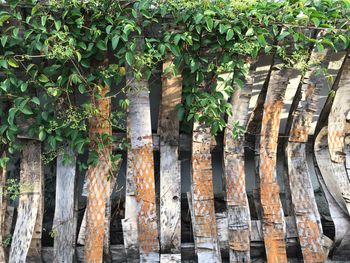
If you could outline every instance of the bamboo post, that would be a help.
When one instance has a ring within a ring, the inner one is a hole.
[[[9,258],[9,262],[41,262],[41,238],[43,211],[43,180],[44,182],[41,155],[41,143],[34,140],[27,140],[24,145],[22,154],[20,179],[21,189],[19,200],[17,220],[13,235]]]
[[[162,94],[160,110],[159,128],[160,142],[160,232],[161,256],[161,262],[167,263],[170,262],[181,262],[181,173],[180,162],[178,159],[179,135],[179,122],[177,119],[177,112],[176,108],[177,104],[181,103],[182,87],[182,79],[181,75],[174,76],[172,68],[172,58],[168,57],[163,63],[162,90]]]

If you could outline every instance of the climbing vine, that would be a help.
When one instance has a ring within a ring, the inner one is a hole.
[[[11,0],[1,5],[0,18],[0,140],[11,154],[22,147],[18,136],[34,137],[44,142],[49,160],[54,158],[62,143],[67,142],[76,153],[82,153],[88,149],[89,141],[87,120],[99,113],[92,102],[100,97],[102,87],[106,85],[113,87],[107,95],[119,100],[118,107],[111,116],[110,122],[115,129],[124,129],[125,113],[128,103],[123,95],[128,89],[129,83],[125,82],[126,69],[132,71],[136,80],[141,78],[150,79],[163,59],[171,54],[174,59],[173,74],[182,74],[184,78],[183,103],[178,106],[178,116],[187,128],[193,119],[211,126],[213,135],[222,130],[226,124],[224,116],[230,113],[230,105],[227,100],[235,88],[242,87],[249,67],[261,53],[275,53],[283,59],[286,67],[298,64],[305,68],[309,48],[314,45],[321,51],[327,46],[337,49],[346,49],[349,45],[350,0],[326,0],[276,1],[243,0],[191,1],[187,0],[149,1],[144,0],[132,2],[101,0],[83,1],[69,0],[59,1]],[[112,135],[104,134],[100,144],[110,143],[116,140]],[[140,49],[138,38],[144,35],[144,43]],[[316,38],[319,31],[325,32],[320,37]],[[3,167],[6,160],[2,159],[0,163]]]

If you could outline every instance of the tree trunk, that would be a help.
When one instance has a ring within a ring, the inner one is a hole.
[[[110,182],[108,176],[110,172],[111,166],[109,157],[111,149],[110,145],[104,145],[101,150],[102,139],[103,135],[111,135],[111,128],[109,120],[110,114],[110,105],[111,101],[110,97],[106,97],[106,95],[109,91],[109,86],[104,86],[101,93],[102,98],[96,99],[94,96],[92,102],[96,109],[98,109],[98,114],[90,119],[90,140],[91,144],[90,149],[96,151],[98,155],[98,162],[96,166],[91,165],[88,170],[88,192],[86,214],[86,226],[85,249],[85,259],[87,263],[98,262],[102,262],[103,258],[103,247],[105,223],[106,203],[106,198],[110,196],[107,192]]]
[[[57,158],[56,177],[56,188],[55,211],[53,227],[54,235],[54,257],[53,261],[57,263],[63,263],[61,262],[69,263],[74,261],[76,233],[76,217],[75,219],[76,214],[74,210],[75,206],[76,170],[76,159],[74,153],[70,150],[68,146],[64,146],[63,154],[67,154],[71,159],[69,163],[64,163],[63,155],[59,155]]]
[[[192,222],[195,234],[198,260],[200,262],[221,262],[221,255],[218,242],[217,227],[215,215],[214,198],[213,187],[212,168],[210,148],[211,139],[210,128],[207,127],[202,123],[195,122],[193,129],[192,156],[192,201],[194,213],[194,222]]]
[[[33,140],[28,140],[24,145],[22,154],[20,179],[21,189],[19,200],[17,220],[13,235],[9,259],[9,262],[41,262],[41,240],[42,214],[42,202],[44,198],[43,193],[43,174],[41,158],[41,143]]]
[[[282,109],[284,93],[288,84],[289,78],[294,69],[289,69],[283,68],[283,64],[277,60],[272,71],[264,106],[264,110],[261,127],[260,148],[260,161],[259,166],[260,186],[260,190],[263,218],[263,230],[266,253],[268,262],[287,262],[285,236],[285,225],[283,209],[279,195],[279,186],[277,181],[276,166],[278,136],[280,123],[280,113]]]
[[[234,125],[237,121],[245,128],[247,127],[249,106],[254,78],[255,65],[252,65],[243,88],[243,89],[236,87],[232,97],[232,115],[228,117],[227,126],[225,130],[224,141],[224,169],[226,177],[226,199],[228,222],[228,230],[230,262],[250,262],[250,233],[251,225],[249,205],[246,192],[245,173],[245,153],[244,149],[245,139],[244,134],[239,136],[239,138],[235,138],[233,133]]]
[[[180,162],[178,159],[179,135],[179,122],[177,119],[177,112],[176,108],[177,104],[181,103],[182,87],[182,77],[179,75],[174,77],[171,69],[172,63],[172,59],[170,56],[163,64],[163,72],[171,71],[168,73],[163,73],[162,80],[162,96],[160,110],[159,128],[160,142],[160,220],[161,262],[167,263],[170,262],[181,262],[181,173]]]
[[[6,217],[7,207],[6,186],[7,176],[7,172],[6,167],[2,168],[0,166],[0,177],[1,175],[0,182],[0,233],[0,262],[7,262],[7,257],[5,249],[6,248],[2,245],[6,237],[5,228]],[[5,158],[6,156],[5,150],[4,152],[0,152],[0,158]]]

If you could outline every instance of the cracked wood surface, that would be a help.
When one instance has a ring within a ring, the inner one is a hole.
[[[162,90],[162,95],[160,109],[159,127],[160,143],[160,233],[161,255],[161,262],[181,262],[181,174],[180,161],[178,160],[179,136],[179,124],[176,107],[181,102],[182,88],[182,79],[181,75],[173,76],[172,68],[172,58],[168,57],[163,63]]]
[[[55,234],[54,239],[54,255],[53,262],[60,263],[62,262],[69,263],[74,261],[76,232],[76,228],[77,220],[75,211],[76,181],[76,158],[73,152],[69,148],[68,146],[64,146],[63,153],[57,157],[56,176],[56,185],[55,208],[54,220],[52,228]],[[63,154],[67,154],[70,158],[70,163],[64,163],[64,158]]]
[[[105,96],[109,91],[109,86],[105,86],[101,87],[100,98],[92,97],[92,102],[95,108],[98,109],[98,113],[94,116],[90,118],[90,127],[89,134],[91,143],[90,148],[91,150],[96,152],[99,158],[97,165],[90,165],[88,169],[87,201],[86,214],[85,259],[87,263],[102,262],[103,258],[104,233],[105,227],[106,199],[110,197],[108,191],[110,183],[108,177],[111,167],[109,155],[111,150],[109,145],[106,145],[101,149],[98,145],[102,143],[102,139],[103,135],[111,135],[111,127],[109,122],[110,112],[111,98]]]
[[[9,262],[16,262],[20,263],[29,262],[41,262],[41,240],[43,197],[43,176],[41,154],[41,143],[33,140],[29,140],[24,143],[22,154],[20,178],[21,187],[21,191],[19,199],[18,212],[16,224],[13,235],[9,258]]]
[[[277,180],[276,167],[276,157],[278,138],[278,134],[280,123],[280,113],[282,109],[284,93],[290,77],[294,69],[287,69],[282,67],[282,64],[276,56],[267,91],[261,126],[259,175],[260,177],[260,193],[262,209],[263,223],[263,230],[267,261],[270,262],[287,262],[285,235],[285,225],[283,209],[279,195],[280,192]]]
[[[193,220],[194,235],[196,245],[198,260],[200,262],[221,262],[221,255],[219,247],[215,214],[212,170],[212,162],[210,150],[210,128],[206,127],[204,123],[199,123],[195,121],[193,126],[192,159],[192,179],[191,190],[193,210]]]
[[[249,106],[254,80],[254,71],[257,66],[253,64],[250,69],[242,89],[236,87],[231,100],[232,108],[232,115],[228,117],[227,126],[225,130],[224,141],[224,171],[226,178],[226,198],[228,225],[229,252],[230,256],[230,262],[250,262],[250,211],[246,192],[245,175],[244,146],[245,140],[244,135],[240,135],[239,138],[234,138],[233,130],[234,124],[238,121],[241,126],[246,128],[248,120],[248,114]]]

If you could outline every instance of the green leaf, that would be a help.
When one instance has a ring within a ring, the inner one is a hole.
[[[109,34],[111,32],[112,26],[113,25],[108,25],[106,28],[106,33]]]
[[[40,141],[44,141],[46,137],[46,133],[42,128],[39,133],[39,139]]]
[[[234,31],[231,29],[230,28],[227,32],[226,37],[226,41],[228,41],[232,39],[234,35]]]
[[[170,48],[171,52],[176,56],[177,56],[177,57],[181,55],[180,49],[179,46],[175,45],[171,45]]]
[[[249,28],[246,33],[245,36],[250,36],[254,35],[254,29],[253,28]]]
[[[291,34],[287,31],[283,31],[278,37],[278,39],[277,37],[278,41],[280,41],[284,39],[286,37],[290,35]]]
[[[195,23],[195,24],[199,24],[203,17],[203,14],[199,13],[194,17]]]
[[[21,84],[20,88],[21,92],[25,92],[26,91],[28,87],[28,83],[25,82]]]
[[[258,35],[257,40],[258,38],[258,41],[261,46],[265,46],[266,45],[266,41],[264,35]]]
[[[14,119],[15,115],[18,110],[17,108],[12,108],[9,110],[8,119],[7,117],[8,122],[11,126],[14,125]]]
[[[220,24],[219,27],[219,31],[221,34],[225,33],[227,29],[226,25],[222,24]]]
[[[4,26],[3,25],[11,16],[5,13],[6,14],[2,14],[0,17],[0,26]]]
[[[107,50],[107,47],[105,41],[99,40],[96,45],[100,50],[105,51]]]
[[[79,92],[82,94],[84,94],[86,92],[85,85],[84,84],[80,84],[78,88]]]
[[[113,50],[116,49],[116,48],[118,45],[120,38],[120,36],[117,36],[117,35],[113,37],[112,40],[112,46]]]
[[[31,101],[36,104],[39,105],[40,105],[40,101],[38,97],[33,97]]]
[[[23,114],[28,115],[32,115],[33,113],[29,106],[27,105],[22,108],[19,108],[19,109]]]
[[[3,59],[0,59],[0,67],[7,69],[8,68],[7,61]]]
[[[206,25],[209,32],[211,32],[213,28],[213,23],[214,25],[213,20],[211,17],[205,17]]]
[[[5,35],[1,37],[1,43],[4,48],[7,42],[8,38],[8,37],[9,36]]]
[[[54,20],[54,24],[57,31],[60,30],[61,26],[61,21],[60,20],[56,20],[55,22]]]
[[[315,17],[311,19],[311,20],[316,27],[318,27],[320,24],[320,20],[317,18]]]
[[[18,68],[19,66],[16,60],[12,58],[9,58],[7,62],[9,66],[13,67],[14,68]]]
[[[132,65],[134,58],[132,53],[130,52],[126,52],[125,57],[126,60],[129,65]]]
[[[43,83],[47,83],[49,80],[47,76],[43,74],[40,74],[38,78],[39,81]]]
[[[177,116],[179,121],[182,121],[184,118],[185,111],[184,107],[180,106],[182,107],[178,107]]]

